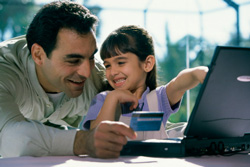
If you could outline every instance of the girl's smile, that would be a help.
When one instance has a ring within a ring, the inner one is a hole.
[[[119,79],[114,79],[113,81],[116,87],[122,87],[123,83],[124,84],[126,80],[125,78],[121,78]]]
[[[145,83],[147,75],[147,73],[144,69],[144,62],[139,61],[138,57],[133,53],[130,52],[126,53],[121,53],[120,55],[109,58],[104,59],[104,65],[106,69],[106,77],[110,85],[115,89],[125,89],[137,94],[139,90],[140,94],[146,89],[146,85]]]

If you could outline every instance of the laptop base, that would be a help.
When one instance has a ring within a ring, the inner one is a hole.
[[[165,140],[155,140],[135,141],[128,141],[128,143],[124,146],[122,152],[121,150],[121,155],[137,156],[141,156],[160,157],[181,157],[185,156],[185,148],[183,144],[180,139],[174,140],[167,139]]]
[[[130,156],[139,156],[162,157],[180,157],[191,156],[214,155],[223,155],[235,153],[248,150],[250,151],[250,134],[249,134],[242,137],[225,138],[219,139],[194,139],[196,138],[190,139],[185,138],[183,139],[176,139],[156,140],[134,141],[129,141],[124,147],[121,152],[121,156],[129,155]]]

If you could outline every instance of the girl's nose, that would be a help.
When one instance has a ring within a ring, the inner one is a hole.
[[[111,75],[114,76],[118,74],[119,73],[117,68],[113,66],[110,71]]]

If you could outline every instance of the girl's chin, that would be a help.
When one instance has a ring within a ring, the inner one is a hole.
[[[123,87],[125,86],[121,86],[117,87],[115,85],[114,89],[125,90],[127,89]]]

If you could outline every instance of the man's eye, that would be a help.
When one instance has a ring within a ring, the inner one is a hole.
[[[69,60],[68,63],[73,64],[77,64],[81,61],[78,59],[74,60]]]

